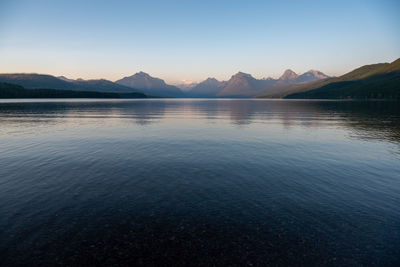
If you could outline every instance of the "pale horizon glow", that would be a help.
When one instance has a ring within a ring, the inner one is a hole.
[[[400,3],[394,0],[340,1],[331,2],[319,1],[112,1],[95,1],[5,0],[0,2],[0,73],[39,73],[70,78],[97,79],[103,78],[114,81],[141,71],[162,79],[171,84],[198,82],[210,77],[225,81],[239,71],[251,74],[256,78],[278,77],[288,68],[297,73],[303,73],[311,69],[319,70],[330,76],[338,76],[362,65],[393,61],[400,57]]]

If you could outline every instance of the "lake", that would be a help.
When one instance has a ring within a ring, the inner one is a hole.
[[[0,266],[33,265],[206,265],[301,265],[308,266],[335,265],[394,266],[400,264],[400,102],[385,102],[211,99],[74,100],[0,100]]]

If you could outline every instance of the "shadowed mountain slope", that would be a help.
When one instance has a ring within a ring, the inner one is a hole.
[[[208,78],[195,86],[189,91],[187,92],[187,96],[192,97],[216,97],[218,94],[223,88],[226,83],[227,82],[221,82],[217,80],[214,78]]]
[[[250,75],[242,72],[238,72],[238,73],[232,76],[230,80],[228,80],[223,88],[216,96],[223,97],[251,97],[256,95],[262,89],[270,86],[276,82],[275,80],[260,80],[256,79]]]
[[[285,96],[287,98],[314,98],[341,99],[345,98],[358,99],[400,99],[400,59],[398,59],[390,64],[386,63],[369,65],[363,66],[337,78],[326,80],[319,84],[313,84],[312,86],[301,88],[294,92]]]
[[[378,64],[366,65],[356,69],[339,77],[331,77],[319,80],[303,83],[291,84],[277,85],[266,89],[261,92],[257,97],[274,98],[282,98],[287,96],[291,94],[303,92],[313,90],[331,83],[338,82],[350,81],[359,79],[367,77],[373,73],[384,67],[389,65],[389,63],[380,63]]]
[[[67,90],[63,89],[62,90],[54,89],[26,89],[21,86],[13,84],[5,83],[0,82],[0,98],[146,98],[145,94],[137,92],[129,93],[104,92],[86,91]]]
[[[125,77],[116,81],[117,84],[137,89],[147,94],[165,97],[183,97],[184,95],[182,91],[178,87],[166,84],[164,80],[157,78],[155,78],[146,73],[142,72],[139,72],[131,76]]]
[[[64,78],[58,78],[50,75],[40,74],[32,74],[19,73],[15,74],[0,74],[0,82],[20,85],[26,89],[49,89],[66,90],[85,91],[108,92],[125,93],[138,92],[137,90],[129,87],[117,84],[107,80],[102,79],[98,80],[74,80],[63,77]]]

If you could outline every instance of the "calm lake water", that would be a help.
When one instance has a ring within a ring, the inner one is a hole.
[[[19,100],[1,100],[0,105],[0,265],[115,265],[122,264],[163,265],[331,265],[367,265],[394,266],[400,264],[400,103],[392,102],[229,100],[157,100]]]

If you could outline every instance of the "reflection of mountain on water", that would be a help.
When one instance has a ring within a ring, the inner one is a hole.
[[[134,119],[135,123],[142,125],[153,123],[159,120],[164,116],[165,108],[165,103],[161,101],[94,101],[91,100],[87,101],[79,100],[77,101],[55,101],[33,102],[22,102],[0,103],[0,118],[10,122],[15,121],[19,123],[27,122],[28,123],[38,120],[42,123],[64,123],[66,119],[72,119],[74,118],[102,120],[107,119]]]
[[[306,127],[320,127],[329,125],[333,127],[347,127],[357,138],[383,140],[388,140],[393,142],[400,143],[400,106],[398,102],[378,101],[370,101],[366,102],[362,101],[252,101],[228,101],[219,111],[229,111],[230,118],[234,124],[249,124],[256,121],[267,122],[278,119],[286,127],[291,127],[296,125]]]
[[[137,124],[141,125],[145,125],[149,124],[154,123],[162,119],[165,113],[165,102],[161,101],[135,101],[131,102],[123,102],[123,105],[119,106],[119,111],[118,109],[119,114],[125,118],[133,118]]]
[[[212,104],[218,106],[211,108],[221,116],[229,117],[232,123],[242,125],[247,125],[255,122],[268,123],[278,120],[287,128],[292,126],[313,127],[331,126],[332,127],[344,127],[349,129],[357,138],[383,140],[388,140],[393,142],[400,143],[400,106],[398,102],[382,101],[287,101],[273,100],[269,101],[247,100],[222,100]]]
[[[322,115],[321,112],[308,102],[304,101],[291,101],[269,100],[266,101],[262,100],[230,100],[226,101],[218,101],[218,110],[219,114],[230,118],[232,123],[240,125],[246,125],[257,122],[266,123],[271,123],[277,121],[287,127],[296,125],[309,126],[316,126],[320,123],[318,118]]]
[[[382,101],[329,101],[325,102],[315,102],[314,104],[319,110],[340,116],[344,123],[344,126],[350,129],[354,135],[358,138],[366,139],[385,140],[400,144],[400,106],[398,102]]]

